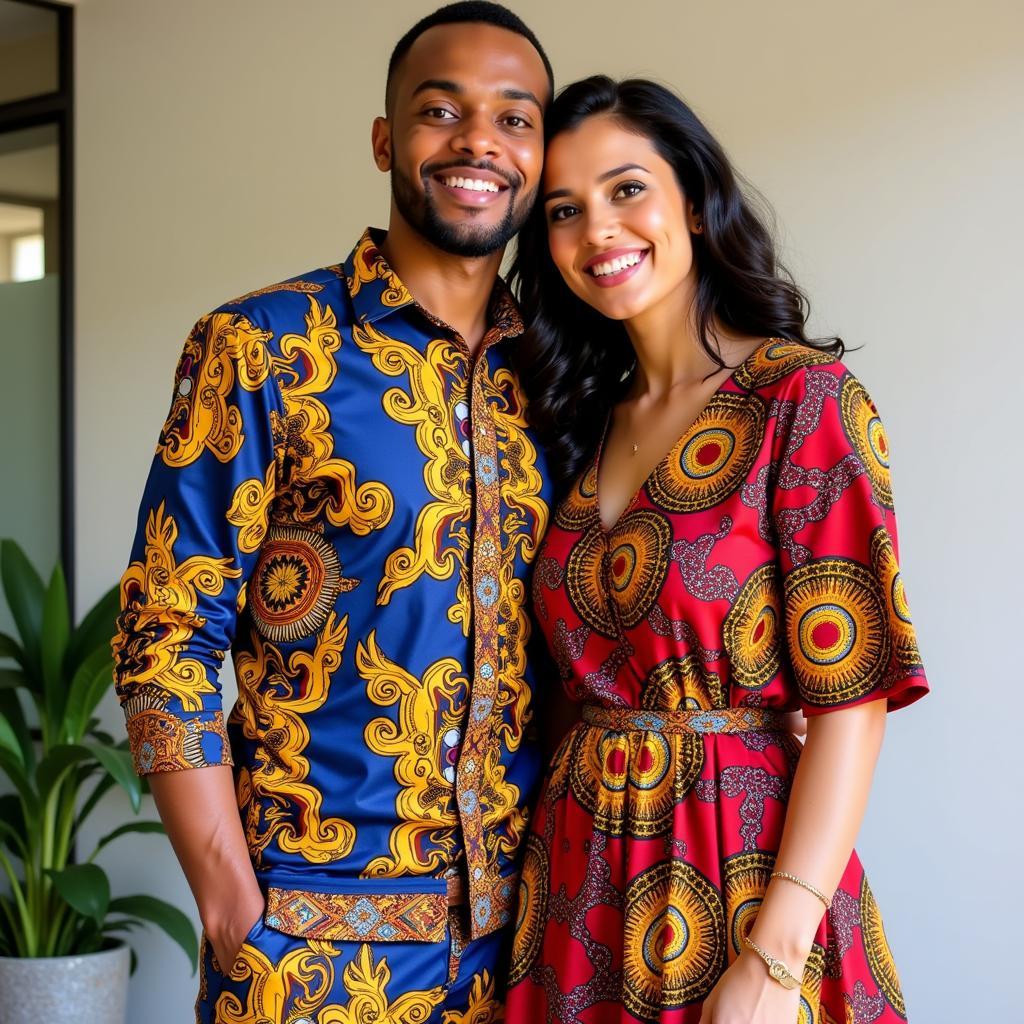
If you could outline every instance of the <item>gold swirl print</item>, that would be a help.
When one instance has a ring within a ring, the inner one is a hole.
[[[347,526],[359,536],[386,526],[394,512],[394,499],[389,489],[378,480],[357,484],[355,466],[347,460],[334,457],[328,407],[317,397],[330,389],[338,373],[335,356],[342,343],[334,312],[311,295],[306,316],[306,334],[285,334],[280,340],[281,360],[274,363],[280,378],[286,416],[281,427],[285,481],[272,517],[277,524],[311,524],[324,515],[334,526]]]
[[[271,462],[268,466],[264,480],[253,478],[244,481],[236,488],[231,505],[227,513],[227,520],[239,529],[238,546],[241,552],[250,553],[258,550],[265,537],[268,523],[269,512],[275,493],[276,462]]]
[[[238,790],[250,852],[258,864],[268,846],[275,838],[281,850],[299,855],[313,863],[326,863],[344,858],[352,850],[356,829],[343,818],[321,818],[323,794],[308,781],[310,762],[303,754],[311,738],[305,718],[321,708],[327,699],[332,675],[340,666],[347,638],[348,618],[329,614],[312,652],[294,651],[286,664],[279,649],[252,632],[253,651],[240,652],[235,661],[239,697],[232,714],[232,723],[241,724],[245,737],[256,742],[251,764],[240,772]],[[294,680],[303,680],[303,685],[296,688]]]
[[[114,642],[118,671],[118,693],[122,696],[147,684],[154,684],[167,694],[178,698],[186,711],[202,710],[202,695],[216,692],[202,663],[196,659],[183,656],[195,631],[205,625],[206,619],[197,612],[199,594],[215,597],[222,591],[226,579],[239,578],[242,570],[231,567],[231,558],[218,558],[197,554],[178,564],[173,551],[180,529],[162,503],[148,515],[143,561],[131,562],[121,581],[121,606],[124,610],[118,620],[119,630]]]
[[[421,676],[414,676],[384,655],[373,631],[356,650],[356,668],[366,682],[369,699],[379,707],[397,707],[397,722],[388,717],[373,718],[366,727],[364,737],[369,752],[394,759],[394,775],[399,787],[395,810],[401,822],[393,828],[389,840],[390,856],[377,857],[366,866],[365,876],[395,876],[424,873],[447,865],[456,845],[453,793],[453,755],[459,749],[461,717],[469,684],[456,658],[445,658],[431,664]]]
[[[207,449],[222,463],[228,462],[238,453],[244,439],[242,414],[238,407],[228,401],[236,382],[249,392],[259,389],[268,378],[272,366],[267,345],[273,334],[255,327],[246,317],[236,313],[215,313],[199,320],[186,340],[176,373],[174,398],[159,440],[157,451],[166,465],[181,468],[197,460]]]
[[[375,962],[370,944],[362,944],[342,973],[342,984],[348,999],[346,1004],[328,1002],[335,985],[335,961],[340,951],[329,942],[311,940],[274,963],[253,944],[245,943],[230,971],[230,979],[235,982],[247,982],[244,1001],[232,991],[223,992],[217,999],[213,1017],[221,1024],[246,1024],[310,1020],[327,1024],[424,1024],[444,998],[444,989],[438,985],[430,989],[407,991],[390,1001],[386,993],[392,975],[385,956]]]
[[[401,306],[413,301],[409,292],[390,268],[371,237],[367,233],[360,241],[352,257],[354,277],[348,280],[350,293],[353,297],[357,295],[363,286],[379,280],[385,284],[379,299],[384,306],[393,308]]]
[[[424,573],[438,580],[449,579],[458,570],[457,599],[448,612],[449,620],[460,625],[468,636],[470,599],[466,567],[471,506],[469,462],[455,433],[453,407],[466,399],[467,357],[452,339],[440,338],[430,342],[424,355],[408,344],[386,336],[370,324],[353,327],[353,341],[371,356],[376,369],[390,376],[408,375],[408,392],[399,387],[389,389],[382,398],[385,411],[394,421],[415,427],[416,444],[427,460],[423,473],[424,483],[435,501],[427,502],[419,512],[415,528],[415,547],[401,547],[388,556],[378,589],[378,604],[387,605],[396,591],[414,584]],[[460,382],[452,385],[450,396],[445,396],[444,377]]]

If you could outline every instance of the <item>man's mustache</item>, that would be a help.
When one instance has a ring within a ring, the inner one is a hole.
[[[488,161],[473,161],[463,160],[427,165],[422,168],[422,177],[426,179],[444,171],[457,168],[462,169],[471,169],[487,171],[497,175],[507,182],[511,189],[516,190],[520,188],[523,182],[520,175],[511,175],[505,170]]]

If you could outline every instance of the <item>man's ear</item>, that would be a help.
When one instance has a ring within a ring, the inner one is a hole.
[[[378,169],[383,172],[390,172],[392,163],[391,127],[387,118],[378,116],[373,120],[371,138],[374,161]]]

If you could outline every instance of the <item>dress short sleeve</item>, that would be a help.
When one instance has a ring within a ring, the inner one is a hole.
[[[812,715],[885,697],[890,711],[906,706],[929,691],[900,571],[887,436],[875,405],[859,381],[838,362],[799,370],[777,400],[776,469],[772,505],[782,576],[786,645],[803,712]]]

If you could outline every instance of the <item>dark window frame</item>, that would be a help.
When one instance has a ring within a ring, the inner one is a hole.
[[[0,134],[46,125],[55,125],[58,129],[60,246],[58,262],[60,279],[59,292],[60,516],[60,555],[68,585],[69,600],[74,609],[75,580],[74,466],[74,262],[75,227],[74,206],[74,8],[68,4],[43,0],[12,0],[23,5],[49,10],[56,14],[58,35],[58,86],[57,91],[0,104]]]

